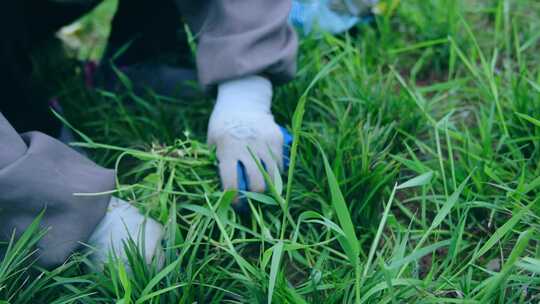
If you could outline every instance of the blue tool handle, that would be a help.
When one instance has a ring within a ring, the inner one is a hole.
[[[289,165],[290,161],[290,151],[293,140],[293,136],[290,134],[286,128],[280,126],[284,141],[282,152],[284,171],[288,170]],[[240,162],[238,162],[237,167],[238,189],[240,191],[249,191],[249,181],[245,169],[244,165]],[[249,211],[243,209],[247,209],[247,202],[245,198],[240,198],[240,202],[236,206],[237,211],[244,212]]]

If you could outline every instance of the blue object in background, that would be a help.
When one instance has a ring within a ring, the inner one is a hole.
[[[330,4],[330,0],[293,0],[291,11],[289,17],[289,21],[302,35],[308,35],[311,33],[315,33],[317,37],[324,33],[337,34],[342,33],[350,29],[356,24],[364,22],[368,22],[373,19],[369,17],[364,18],[356,16],[352,14],[343,13],[339,13],[331,9]]]
[[[284,170],[287,171],[290,163],[290,151],[293,140],[293,136],[290,134],[286,128],[280,126],[281,131],[284,138],[284,141],[282,153]],[[238,189],[240,191],[249,191],[249,184],[247,176],[244,165],[240,162],[238,162],[237,167]],[[249,212],[248,204],[246,198],[240,198],[240,202],[234,205],[235,210],[240,213],[244,214]]]

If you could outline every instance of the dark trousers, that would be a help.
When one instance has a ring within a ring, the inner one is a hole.
[[[32,62],[31,53],[54,35],[61,27],[74,21],[95,7],[101,1],[97,0],[92,4],[59,4],[45,0],[6,0],[0,13],[0,28],[2,40],[0,40],[0,62],[2,77],[0,83],[0,110],[18,132],[39,131],[55,137],[59,135],[61,124],[52,114],[46,94],[37,87],[32,85]],[[151,4],[144,0],[121,0],[114,18],[106,56],[111,56],[124,45],[130,42],[130,47],[115,60],[115,64],[128,65],[143,61],[167,53],[174,53],[187,58],[190,52],[182,26],[182,21],[177,8],[172,0],[161,0]]]

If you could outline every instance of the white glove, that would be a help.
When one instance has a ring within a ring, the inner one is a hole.
[[[88,243],[95,251],[89,256],[95,265],[102,267],[108,260],[112,250],[121,261],[128,267],[128,262],[126,254],[124,250],[124,243],[131,239],[136,243],[147,264],[151,264],[152,260],[155,255],[158,259],[159,264],[163,254],[161,246],[161,241],[163,237],[163,227],[157,222],[144,216],[132,205],[118,198],[112,197],[109,204],[107,212],[89,239]]]
[[[282,151],[283,143],[283,136],[271,113],[272,85],[270,81],[260,76],[250,76],[225,82],[219,85],[217,99],[213,112],[210,118],[208,130],[208,143],[212,146],[216,146],[220,174],[224,189],[238,189],[238,179],[237,168],[238,162],[242,163],[246,172],[249,191],[258,192],[264,192],[266,188],[264,178],[252,156],[249,151],[253,152],[254,156],[261,160],[272,179],[277,172],[283,169]]]

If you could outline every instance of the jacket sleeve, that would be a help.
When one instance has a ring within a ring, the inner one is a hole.
[[[114,172],[99,167],[81,155],[53,138],[38,132],[31,132],[19,136],[0,112],[0,241],[7,241],[14,232],[17,238],[41,211],[46,210],[40,225],[49,231],[38,244],[38,264],[48,268],[60,265],[74,252],[81,248],[81,242],[87,241],[93,231],[104,215],[110,198],[110,195],[76,195],[83,193],[89,194],[108,191],[114,189]]]
[[[296,59],[298,44],[296,33],[288,23],[288,17],[291,6],[291,0],[250,0],[246,1],[230,0],[210,0],[204,1],[176,0],[180,10],[198,41],[197,56],[197,64],[200,83],[205,86],[217,84],[224,81],[244,76],[257,74],[269,77],[273,83],[278,84],[291,80],[294,76],[296,71]]]

